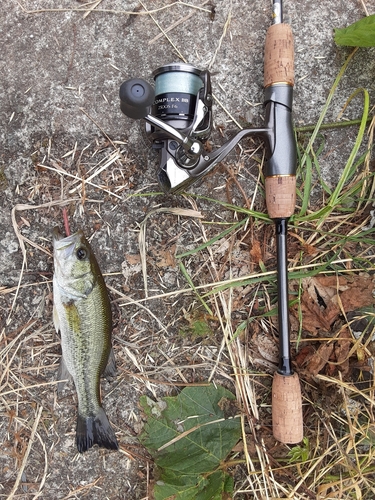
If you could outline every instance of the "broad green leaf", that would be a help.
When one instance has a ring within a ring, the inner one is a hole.
[[[140,403],[148,419],[140,437],[141,441],[153,457],[159,470],[159,480],[155,487],[155,499],[160,500],[170,498],[181,500],[197,499],[202,500],[220,500],[228,498],[227,493],[232,487],[231,477],[219,468],[241,436],[240,420],[236,416],[235,396],[223,387],[211,385],[204,387],[186,387],[177,397],[166,397],[156,403],[146,397],[141,398]]]
[[[174,500],[225,500],[233,497],[229,494],[233,492],[234,483],[233,478],[223,471],[219,470],[211,474],[206,477],[202,476],[181,476],[181,484],[175,485],[162,480],[158,481],[154,489],[154,494],[155,500],[162,500],[170,498]]]
[[[334,37],[336,44],[341,45],[347,46],[362,47],[370,47],[375,46],[375,14],[366,17],[345,28],[339,29],[335,29],[335,35]]]

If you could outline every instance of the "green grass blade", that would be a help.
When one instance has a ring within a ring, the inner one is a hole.
[[[210,316],[214,316],[214,315],[211,309],[198,292],[191,279],[183,263],[180,261],[179,263],[180,269],[183,275],[194,292],[196,296],[206,310]]]
[[[232,232],[238,229],[242,226],[247,222],[247,218],[245,218],[240,221],[232,225],[208,241],[192,250],[190,250],[181,254],[176,255],[176,258],[181,258],[193,255],[205,249],[213,244],[217,241],[223,238]]]
[[[305,165],[307,156],[310,152],[317,136],[326,114],[330,105],[335,92],[349,64],[358,49],[356,47],[351,53],[346,60],[335,80],[330,91],[326,102],[313,132],[310,139],[305,153],[302,158],[300,166],[302,169]]]

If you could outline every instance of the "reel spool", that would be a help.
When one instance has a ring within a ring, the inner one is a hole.
[[[211,91],[210,76],[208,72],[202,71],[191,65],[183,63],[171,63],[163,66],[154,71],[153,76],[155,83],[155,99],[151,109],[153,115],[176,129],[184,131],[187,135],[198,137],[202,140],[206,139],[210,136],[212,126],[211,103],[212,102]]]

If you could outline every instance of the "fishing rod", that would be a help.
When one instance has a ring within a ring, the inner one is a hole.
[[[294,211],[296,194],[296,147],[291,116],[292,108],[294,76],[294,58],[293,37],[289,25],[283,24],[282,0],[273,0],[273,23],[267,32],[265,48],[264,81],[265,126],[260,128],[247,128],[240,131],[219,148],[209,152],[203,147],[212,130],[212,95],[210,73],[199,69],[189,64],[179,63],[166,64],[153,72],[155,89],[147,81],[137,78],[125,81],[120,88],[120,106],[123,113],[133,119],[144,119],[146,131],[152,142],[152,147],[159,152],[159,164],[157,174],[159,185],[165,193],[180,193],[202,178],[230,153],[232,149],[245,137],[258,136],[264,141],[267,159],[264,171],[267,209],[270,218],[275,220],[277,249],[278,309],[280,356],[279,368],[274,377],[272,392],[273,431],[275,438],[284,443],[295,443],[302,440],[302,415],[301,392],[298,376],[292,371],[290,351],[290,334],[288,308],[287,223]]]
[[[275,144],[272,156],[268,159],[265,170],[265,185],[267,210],[270,217],[275,222],[277,266],[279,348],[279,367],[273,378],[272,393],[272,420],[274,437],[284,443],[299,443],[303,437],[302,399],[299,378],[292,368],[290,348],[290,331],[288,293],[287,227],[289,218],[294,214],[296,196],[296,147],[291,116],[294,80],[294,45],[291,27],[283,22],[282,0],[273,0],[273,23],[267,32],[265,46],[264,69],[265,104],[267,116],[274,115],[275,127],[284,126],[285,132],[282,144]]]

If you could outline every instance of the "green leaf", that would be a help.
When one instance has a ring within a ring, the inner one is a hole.
[[[230,476],[220,468],[224,460],[241,436],[240,419],[233,417],[237,412],[235,396],[223,387],[211,385],[204,387],[185,387],[177,397],[166,397],[156,403],[144,396],[139,400],[147,418],[140,440],[152,455],[159,470],[159,481],[155,484],[155,500],[163,500],[171,497],[180,500],[196,499],[201,500],[222,500],[228,498],[228,492],[233,491],[233,483]]]
[[[302,445],[298,445],[290,449],[288,453],[289,459],[289,463],[294,463],[301,462],[303,463],[307,461],[309,457],[310,451],[310,445],[308,437],[304,437],[302,443]]]
[[[154,490],[154,494],[155,500],[162,500],[172,498],[175,500],[222,500],[232,498],[234,483],[233,478],[223,471],[219,470],[205,477],[201,475],[195,476],[180,476],[180,485],[171,484],[165,481],[166,477],[156,483]]]
[[[357,47],[370,47],[375,46],[375,14],[366,17],[345,28],[339,29],[334,29],[335,33],[334,37],[336,44],[340,45]]]

